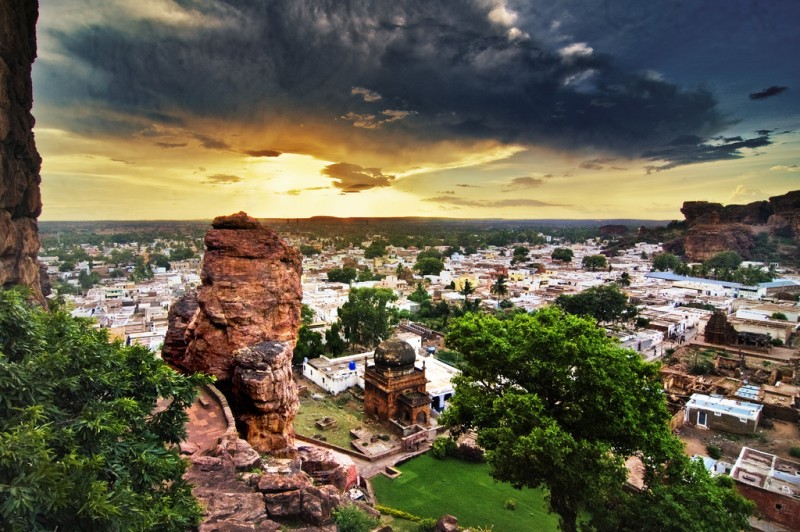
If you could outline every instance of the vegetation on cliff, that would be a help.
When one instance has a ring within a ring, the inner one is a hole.
[[[194,401],[196,386],[206,380],[203,376],[181,377],[144,347],[109,343],[105,331],[92,328],[89,322],[73,318],[57,306],[49,313],[26,304],[18,291],[0,291],[0,528],[4,530],[185,530],[197,524],[202,511],[182,477],[187,465],[173,446],[185,437],[186,408]]]

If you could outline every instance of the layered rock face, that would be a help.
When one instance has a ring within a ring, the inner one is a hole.
[[[205,238],[206,249],[202,271],[202,284],[196,295],[188,294],[173,306],[170,315],[170,324],[162,354],[165,360],[186,371],[207,373],[217,377],[217,386],[229,396],[234,414],[247,439],[258,451],[275,453],[285,449],[292,439],[292,421],[297,411],[297,392],[291,373],[291,359],[299,328],[302,293],[300,281],[302,265],[300,252],[285,243],[276,233],[242,212],[233,215],[215,218]]]
[[[800,244],[800,191],[793,191],[781,196],[772,197],[767,201],[761,201],[743,205],[724,205],[700,201],[684,202],[681,210],[690,229],[681,246],[689,260],[705,261],[718,252],[731,250],[736,252],[746,259],[750,258],[750,254],[755,245],[753,226],[759,226],[773,234],[791,237]]]
[[[754,235],[751,229],[743,224],[699,224],[690,228],[684,243],[684,251],[687,258],[697,261],[706,261],[718,253],[731,250],[735,251],[745,259],[750,258],[750,253],[755,244]]]
[[[43,304],[44,300],[39,282],[39,265],[37,259],[39,244],[37,219],[42,207],[39,187],[41,159],[35,147],[33,132],[31,67],[36,54],[36,42],[35,27],[38,16],[38,2],[34,0],[0,0],[0,286],[26,285],[31,289],[33,297]]]

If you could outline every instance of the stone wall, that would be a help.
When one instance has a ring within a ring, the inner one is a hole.
[[[41,160],[35,146],[33,132],[31,67],[36,55],[36,38],[35,29],[38,16],[38,0],[0,0],[0,287],[24,285],[29,287],[34,298],[44,305],[37,258],[39,245],[37,218],[42,208],[39,185]]]

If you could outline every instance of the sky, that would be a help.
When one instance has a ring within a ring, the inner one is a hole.
[[[262,218],[301,218],[313,216],[404,216],[530,219],[681,219],[680,206],[689,200],[747,204],[800,188],[800,31],[800,3],[795,0],[737,0],[689,2],[682,0],[42,0],[38,28],[38,57],[33,67],[35,136],[42,158],[43,220],[207,219],[240,211]]]

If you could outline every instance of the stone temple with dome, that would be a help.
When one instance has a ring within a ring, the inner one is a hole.
[[[364,403],[365,413],[385,422],[396,422],[403,426],[417,425],[425,427],[430,425],[431,396],[426,392],[427,379],[425,373],[425,366],[419,368],[415,367],[416,355],[415,349],[408,343],[397,338],[390,338],[379,345],[374,352],[374,364],[365,368],[364,377]]]

